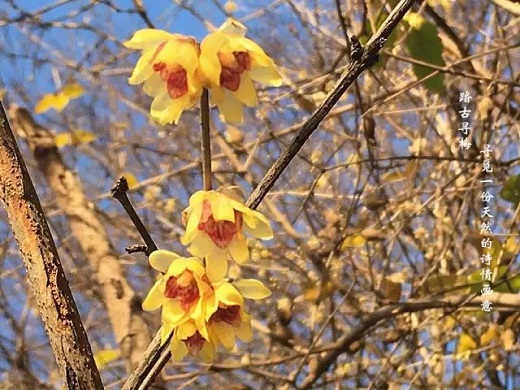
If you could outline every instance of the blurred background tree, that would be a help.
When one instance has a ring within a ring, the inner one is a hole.
[[[259,207],[274,221],[275,239],[265,245],[251,240],[252,261],[232,275],[261,278],[274,292],[266,304],[253,306],[255,340],[230,354],[221,353],[213,367],[191,360],[166,365],[163,378],[166,388],[335,388],[339,389],[460,388],[520,388],[518,335],[520,331],[519,293],[519,121],[520,11],[516,2],[505,0],[457,2],[431,0],[418,2],[388,40],[377,65],[360,76],[303,148]],[[183,229],[181,214],[189,195],[201,188],[198,111],[189,111],[177,126],[159,126],[148,118],[150,99],[126,82],[138,56],[121,45],[135,30],[150,26],[199,38],[232,15],[250,28],[248,34],[274,58],[285,78],[283,87],[260,90],[260,107],[246,111],[244,124],[230,127],[217,119],[219,113],[213,109],[213,164],[217,183],[238,185],[248,194],[333,86],[349,59],[349,35],[356,34],[364,44],[388,15],[396,1],[307,1],[61,0],[53,1],[5,0],[0,5],[0,95],[10,109],[12,123],[44,206],[107,389],[120,387],[159,326],[158,316],[140,311],[140,303],[155,278],[143,254],[125,254],[124,247],[142,242],[120,205],[110,197],[110,189],[121,174],[129,178],[132,199],[159,247],[187,254],[178,241]],[[26,289],[25,274],[4,212],[0,209],[0,367],[2,388],[59,388],[60,381],[41,322]],[[491,144],[490,199],[495,300],[490,314],[480,310],[483,297],[470,300],[482,287],[482,190],[483,145]],[[471,112],[467,147],[460,147],[463,105]],[[465,91],[473,98],[467,104],[459,100]]]

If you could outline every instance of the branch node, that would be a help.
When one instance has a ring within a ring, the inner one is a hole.
[[[146,254],[148,251],[148,247],[145,245],[139,244],[135,244],[137,245],[133,245],[125,247],[125,251],[129,254],[138,253],[142,252]]]
[[[364,51],[364,49],[356,35],[352,35],[350,38],[351,45],[351,53],[350,55],[351,61],[360,61],[363,55]]]
[[[122,196],[123,197],[126,196],[126,193],[129,189],[129,187],[127,179],[123,176],[117,180],[115,184],[111,190],[111,193],[114,198],[120,200]]]

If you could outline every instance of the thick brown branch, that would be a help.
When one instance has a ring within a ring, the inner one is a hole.
[[[63,269],[40,203],[8,122],[5,110],[0,101],[0,199],[6,210],[9,222],[20,249],[28,277],[28,285],[34,295],[61,374],[68,389],[103,389],[102,382],[94,361],[90,345]]]
[[[33,153],[39,168],[43,174],[56,199],[57,204],[64,213],[70,224],[71,230],[88,262],[95,273],[97,283],[101,288],[101,292],[115,336],[121,348],[121,355],[127,360],[127,368],[129,372],[137,364],[151,339],[150,333],[147,326],[142,317],[137,296],[131,285],[127,281],[124,270],[109,240],[106,232],[92,204],[85,195],[80,182],[76,175],[66,166],[56,146],[53,133],[48,129],[35,123],[29,112],[24,108],[12,107],[9,111],[15,131],[26,140],[29,147]]]

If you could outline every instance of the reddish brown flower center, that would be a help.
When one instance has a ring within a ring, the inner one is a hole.
[[[174,99],[178,98],[184,95],[188,90],[188,84],[187,73],[185,69],[178,65],[168,67],[165,62],[160,61],[153,64],[153,71],[158,72],[162,80],[166,82],[167,86],[167,90],[170,97]]]
[[[251,59],[249,53],[241,51],[239,52],[234,52],[231,54],[218,53],[219,60],[221,64],[220,85],[225,88],[233,92],[237,91],[240,85],[240,77],[243,72],[247,70],[251,70]]]
[[[202,336],[197,330],[193,335],[184,340],[186,346],[190,354],[195,355],[197,355],[203,347],[205,340]]]
[[[233,305],[225,308],[220,306],[215,313],[211,316],[210,321],[220,322],[224,322],[234,327],[239,327],[241,324],[240,309],[240,305]]]
[[[215,220],[211,212],[211,203],[207,200],[203,200],[203,206],[202,215],[198,225],[198,230],[206,232],[217,247],[222,248],[226,248],[232,240],[234,236],[242,227],[242,217],[241,213],[234,209],[235,222],[227,221],[215,221]]]
[[[200,295],[197,283],[191,271],[187,270],[177,277],[171,276],[166,283],[166,286],[164,294],[167,298],[179,299],[182,309],[186,311],[198,301]]]

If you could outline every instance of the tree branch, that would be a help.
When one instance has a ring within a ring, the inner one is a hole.
[[[114,186],[111,191],[113,197],[119,201],[127,213],[146,244],[146,249],[145,253],[148,257],[153,251],[157,250],[157,247],[143,223],[139,216],[137,214],[128,197],[127,192],[129,189],[128,182],[124,176],[118,180]]]
[[[246,203],[250,208],[256,208],[282,173],[306,142],[335,104],[362,72],[374,65],[378,59],[378,54],[386,42],[390,34],[414,3],[414,0],[401,0],[391,13],[377,32],[372,37],[367,44],[362,50],[355,53],[354,49],[358,42],[356,38],[351,38],[352,47],[351,60],[350,64],[333,89],[311,117],[304,123],[301,130],[293,139],[289,145],[275,162],[269,169],[261,181],[252,193]]]
[[[9,110],[14,130],[25,139],[34,156],[39,168],[52,191],[59,207],[67,217],[72,233],[76,239],[83,254],[92,268],[111,323],[114,334],[121,350],[122,357],[126,360],[128,373],[139,361],[151,339],[151,334],[142,316],[142,312],[135,303],[139,299],[128,281],[123,267],[109,240],[108,235],[92,203],[83,192],[80,180],[65,164],[55,142],[54,134],[47,128],[36,123],[30,113],[24,108],[12,106]]]
[[[507,309],[518,309],[520,306],[520,295],[514,294],[510,294],[493,293],[485,296],[462,297],[458,296],[447,297],[436,300],[421,300],[405,302],[382,307],[369,315],[357,326],[348,333],[342,336],[332,347],[333,349],[328,352],[323,358],[319,359],[315,369],[310,372],[302,384],[299,389],[304,390],[309,389],[323,373],[325,373],[341,354],[349,352],[352,345],[368,333],[379,323],[385,319],[395,317],[400,314],[409,313],[433,309],[451,309],[453,312],[461,307],[480,307],[483,300],[487,299],[495,305]]]
[[[28,285],[34,296],[54,353],[56,362],[67,387],[71,389],[103,389],[101,379],[93,358],[91,347],[58,255],[52,236],[44,216],[43,210],[9,124],[5,110],[0,100],[0,199],[6,210],[8,218],[22,255],[22,259],[27,270]]]

